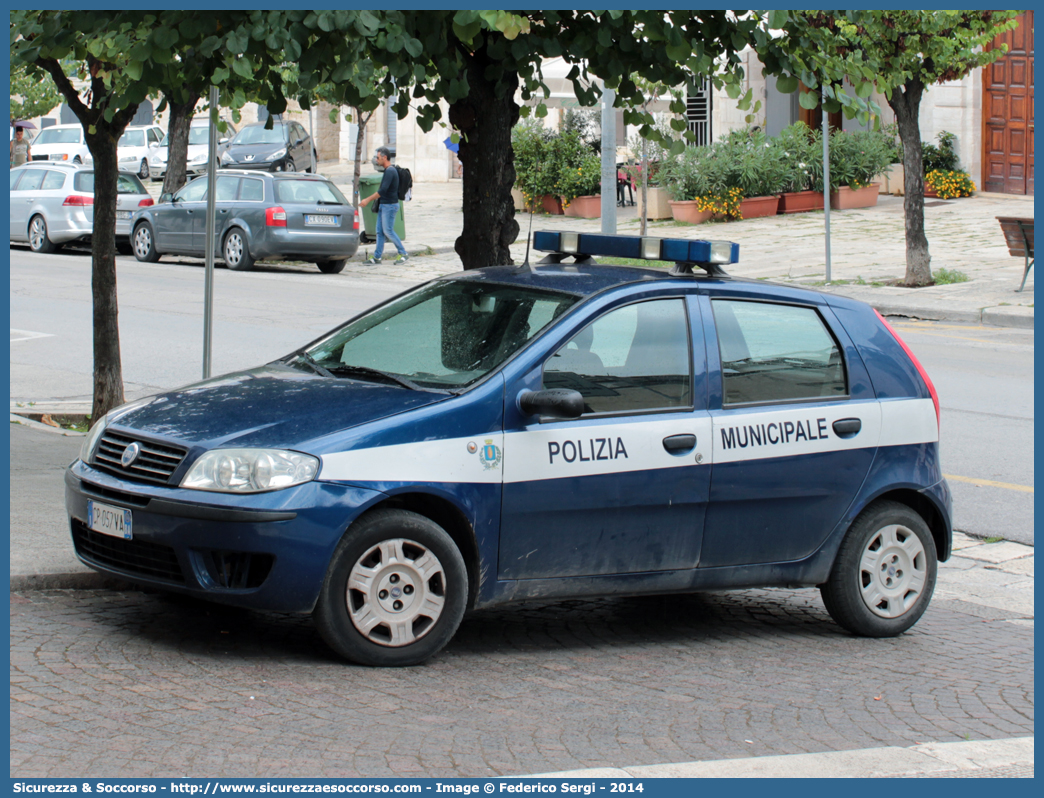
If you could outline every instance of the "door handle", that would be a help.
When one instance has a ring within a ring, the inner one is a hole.
[[[835,433],[841,438],[851,437],[857,434],[861,429],[861,420],[858,418],[847,418],[835,421],[832,426]]]
[[[667,437],[663,439],[663,445],[665,450],[672,454],[683,454],[689,452],[696,446],[697,440],[696,436],[692,434],[680,434]]]

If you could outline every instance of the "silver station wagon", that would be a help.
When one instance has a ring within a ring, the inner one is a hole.
[[[359,221],[356,210],[333,183],[325,177],[300,173],[261,173],[236,170],[218,170],[216,174],[216,256],[223,259],[231,270],[250,270],[256,261],[264,259],[288,259],[314,262],[323,273],[333,274],[342,271],[348,258],[356,253],[359,243]],[[159,203],[136,214],[131,222],[133,251],[138,261],[155,262],[165,253],[205,257],[206,206],[209,177],[201,176],[175,193],[162,195]]]

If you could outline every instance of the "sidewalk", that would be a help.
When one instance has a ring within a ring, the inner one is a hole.
[[[1015,293],[1022,279],[1023,261],[1009,256],[996,216],[1033,216],[1033,197],[981,193],[968,199],[926,201],[925,222],[934,272],[940,269],[961,271],[969,278],[967,282],[916,289],[880,285],[905,276],[905,233],[902,197],[882,195],[874,208],[831,212],[831,285],[825,285],[824,212],[817,212],[694,226],[668,220],[649,222],[649,236],[725,238],[740,244],[740,262],[727,270],[734,276],[795,283],[850,296],[868,302],[886,315],[1033,328],[1035,271],[1031,270],[1024,292]],[[344,274],[375,275],[419,281],[458,271],[462,266],[452,247],[462,228],[461,180],[444,183],[415,183],[414,199],[405,205],[406,245],[412,256],[410,263],[396,268],[389,255],[381,266],[367,267],[360,262],[372,252],[372,244],[361,247],[359,255],[349,262]],[[588,220],[538,214],[532,218],[533,229],[601,232],[601,219]],[[617,233],[637,235],[641,226],[634,207],[617,208]],[[350,188],[352,173],[351,164],[320,164],[319,172]],[[510,248],[515,264],[524,260],[530,216],[519,212],[520,237]],[[373,173],[373,167],[365,163],[362,174]],[[532,252],[531,263],[543,256]]]

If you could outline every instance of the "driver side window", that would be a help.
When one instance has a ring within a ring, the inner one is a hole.
[[[581,393],[585,401],[585,414],[628,413],[692,406],[690,340],[687,314],[683,299],[667,299],[641,302],[613,310],[582,329],[544,364],[543,387],[572,389]]]
[[[175,201],[182,202],[187,202],[202,201],[206,193],[208,182],[205,177],[189,183],[189,184],[175,194]]]

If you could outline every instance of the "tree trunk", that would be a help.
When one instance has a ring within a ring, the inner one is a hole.
[[[357,138],[355,152],[355,163],[353,175],[352,192],[351,201],[353,206],[359,208],[359,189],[361,173],[361,163],[364,140],[364,133],[365,127],[376,111],[371,111],[364,117],[359,107],[353,107],[353,115],[356,121],[357,129]]]
[[[519,109],[514,100],[518,79],[516,72],[505,75],[499,85],[485,78],[486,68],[494,63],[485,46],[466,57],[469,92],[468,97],[450,105],[449,121],[461,134],[458,156],[463,168],[463,232],[455,241],[455,250],[460,257],[465,270],[495,265],[513,265],[509,246],[520,234],[510,193],[516,178],[510,132],[519,118]]]
[[[199,92],[189,96],[186,102],[178,103],[168,100],[169,113],[168,132],[168,152],[167,169],[162,188],[163,193],[173,193],[185,185],[186,179],[188,139],[194,111],[200,96]]]
[[[925,86],[919,80],[910,79],[900,88],[895,89],[888,103],[895,113],[898,127],[904,150],[904,208],[907,264],[904,284],[911,287],[931,285],[933,281],[931,272],[929,247],[924,228],[924,183],[921,139],[919,128],[919,106]]]
[[[116,144],[134,111],[124,117],[121,126],[106,124],[100,114],[94,122],[97,133],[87,133],[86,140],[94,161],[94,224],[91,242],[92,254],[92,288],[93,310],[94,393],[91,420],[91,426],[110,410],[124,403],[124,396],[119,338],[115,256],[115,223],[117,195],[118,161]]]

